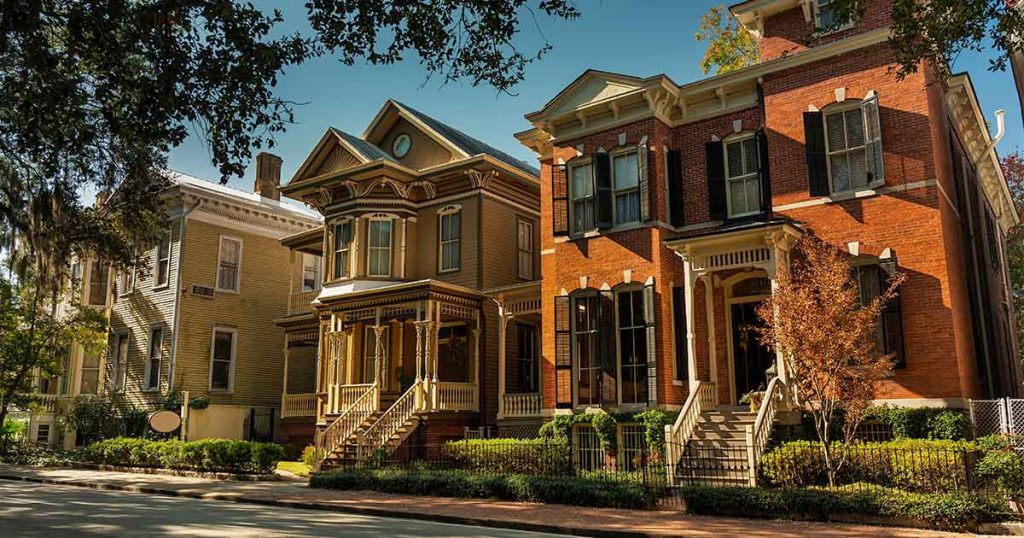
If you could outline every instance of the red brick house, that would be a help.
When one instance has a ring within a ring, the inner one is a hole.
[[[782,364],[745,328],[753,319],[753,305],[771,293],[776,268],[787,264],[794,241],[808,230],[849,252],[866,298],[884,288],[887,275],[899,270],[909,277],[880,319],[879,345],[899,358],[896,373],[880,387],[879,399],[899,405],[963,406],[967,399],[1020,394],[1021,385],[1003,245],[1006,231],[1018,222],[979,103],[966,73],[940,82],[927,64],[900,81],[889,72],[895,61],[887,45],[889,2],[867,0],[864,19],[834,31],[823,31],[831,16],[824,0],[750,0],[731,7],[732,14],[761,40],[761,64],[680,86],[665,75],[640,77],[587,70],[539,110],[525,116],[534,127],[515,136],[539,155],[541,170],[542,413],[547,416],[598,407],[623,411],[651,406],[685,410],[670,432],[685,442],[694,430],[701,408],[735,405],[743,394],[787,378]]]

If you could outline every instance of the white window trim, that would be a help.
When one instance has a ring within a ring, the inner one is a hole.
[[[132,294],[135,288],[135,266],[133,263],[131,266],[118,272],[117,287],[117,293],[118,297],[125,297]]]
[[[393,218],[390,216],[372,216],[367,219],[367,223],[366,274],[371,277],[391,277],[394,272],[394,259],[395,227]],[[389,223],[389,243],[387,247],[388,257],[388,273],[371,273],[371,265],[370,260],[374,250],[381,250],[385,247],[374,247],[372,240],[372,228],[374,222],[385,222]]]
[[[644,283],[632,283],[617,287],[613,292],[614,304],[614,318],[616,369],[616,388],[617,396],[616,401],[618,406],[623,409],[640,408],[646,408],[650,399],[649,393],[646,400],[642,402],[623,402],[623,362],[621,352],[621,333],[623,329],[619,315],[620,294],[636,292],[640,293],[640,302],[644,302]],[[641,326],[631,326],[629,330],[640,328],[644,329],[643,336],[646,349],[646,324]],[[642,364],[642,369],[646,374],[647,366],[646,359]],[[646,312],[645,304],[644,315],[645,320],[650,313]],[[648,389],[645,381],[644,387],[645,393]]]
[[[219,292],[236,294],[240,293],[241,277],[241,273],[243,258],[244,244],[242,238],[233,236],[221,235],[218,242],[218,259],[215,277],[215,290]],[[223,260],[221,256],[223,250],[222,245],[226,241],[234,241],[238,243],[238,260],[236,270],[235,289],[221,288],[219,275],[221,270],[221,264]]]
[[[160,242],[155,246],[153,255],[154,261],[153,283],[152,290],[160,290],[168,288],[170,284],[171,263],[173,246],[172,230],[168,228],[165,235],[161,237],[161,241],[165,236],[168,242],[166,282],[161,283],[159,280],[160,252]]]
[[[357,233],[356,219],[349,217],[345,217],[330,223],[328,230],[329,239],[326,251],[330,253],[328,264],[330,277],[329,281],[339,281],[351,279],[355,273],[354,255],[355,247],[355,242],[358,240]],[[349,241],[346,248],[335,251],[335,237],[337,233],[337,228],[346,224],[350,226],[350,234]],[[346,274],[342,276],[336,275],[334,262],[338,252],[346,252],[348,257],[348,263],[345,269]]]
[[[105,287],[105,291],[103,299],[103,303],[91,303],[92,295],[91,291],[93,280],[93,269],[98,265],[102,265],[101,261],[94,259],[90,259],[86,265],[85,291],[85,302],[87,306],[95,308],[104,308],[108,306],[110,299],[111,272],[108,264],[107,281]]]
[[[820,18],[821,5],[820,7],[821,0],[813,0],[813,10],[814,14],[813,18],[815,27],[812,36],[814,38],[818,38],[851,29],[856,25],[856,21],[852,19],[841,25],[833,29],[822,29]]]
[[[438,274],[454,273],[461,270],[462,255],[462,243],[463,217],[461,205],[456,204],[447,206],[438,211]],[[459,258],[459,262],[455,267],[447,268],[443,268],[443,249],[446,242],[442,238],[443,218],[449,216],[459,214],[459,219],[458,234],[455,239],[449,239],[447,243],[454,243],[458,245]]]
[[[588,157],[582,158],[574,159],[567,164],[566,169],[567,179],[568,217],[569,236],[575,238],[586,237],[590,234],[595,234],[599,233],[597,225],[596,214],[596,205],[597,201],[596,196],[596,180],[593,159]],[[573,189],[573,169],[585,166],[591,166],[591,179],[592,191],[589,197],[592,205],[592,212],[594,213],[593,226],[585,230],[576,230],[574,225],[575,201]]]
[[[727,219],[736,219],[760,214],[760,194],[761,186],[759,182],[760,162],[760,147],[755,147],[758,160],[755,172],[739,176],[735,178],[729,176],[729,169],[728,146],[733,143],[741,142],[755,137],[755,132],[751,131],[743,131],[729,136],[722,140],[723,147],[724,169],[724,177],[726,189],[727,213]],[[758,189],[759,199],[755,210],[749,211],[743,213],[733,214],[732,203],[732,198],[730,194],[730,181],[736,181],[744,183],[751,178],[758,183]]]
[[[113,390],[116,392],[125,392],[127,389],[128,360],[130,353],[131,332],[127,330],[121,330],[113,333],[115,344],[111,355],[113,359]],[[119,345],[122,338],[125,340],[125,356],[121,357],[119,353]]]
[[[639,147],[634,146],[621,149],[616,149],[608,155],[609,159],[609,172],[612,196],[612,223],[613,227],[625,226],[642,222],[640,212],[640,198],[639,155]],[[635,153],[637,157],[637,183],[635,187],[628,189],[617,190],[615,187],[615,158],[625,156],[631,153]],[[620,192],[625,193],[636,192],[637,198],[637,219],[619,223],[617,212],[617,199]],[[596,184],[595,186],[595,204],[596,202]]]
[[[208,383],[208,391],[220,394],[229,394],[233,392],[235,377],[235,368],[237,361],[238,332],[236,328],[215,326],[212,330],[211,335]],[[216,342],[216,337],[218,333],[228,333],[232,334],[230,358],[230,362],[228,370],[228,384],[227,388],[213,388],[212,381]]]
[[[822,113],[825,142],[826,166],[828,174],[828,183],[830,198],[852,196],[865,191],[871,191],[885,184],[884,179],[872,181],[862,187],[852,187],[847,190],[835,191],[832,173],[832,154],[847,154],[851,153],[851,148],[834,152],[831,149],[831,143],[829,139],[829,130],[828,126],[829,116],[841,115],[850,110],[861,110],[861,106],[864,101],[875,96],[875,92],[871,90],[861,99],[851,98],[844,101],[833,103],[823,109]],[[866,121],[863,129],[866,136],[859,147],[865,151],[865,166],[867,166],[867,128]]]
[[[323,278],[321,273],[323,264],[322,257],[306,252],[300,252],[300,279],[299,286],[300,292],[308,292],[319,291],[322,287]],[[307,257],[310,257],[315,263],[312,265],[315,269],[314,281],[313,288],[309,290],[305,289],[305,273]],[[317,261],[316,258],[322,258]]]
[[[144,373],[140,387],[142,392],[158,392],[160,389],[160,375],[164,361],[164,345],[167,336],[166,331],[166,326],[163,324],[154,324],[149,327],[145,358]],[[153,358],[152,353],[153,335],[156,330],[161,330],[161,336],[160,347],[158,348],[159,360],[156,375],[156,387],[150,387],[149,382],[152,371],[151,359]]]
[[[532,281],[535,275],[534,258],[535,247],[534,234],[534,225],[532,221],[522,217],[516,217],[516,237],[515,235],[516,248],[517,278]],[[528,253],[529,259],[529,275],[524,275],[519,264],[519,255],[522,253]],[[527,227],[528,249],[523,249],[520,240],[519,230],[521,226]]]

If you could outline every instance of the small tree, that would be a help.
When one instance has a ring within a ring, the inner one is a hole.
[[[707,48],[699,65],[705,74],[715,69],[715,74],[721,74],[756,64],[759,60],[759,49],[757,39],[739,25],[735,18],[726,15],[724,6],[719,5],[711,8],[701,19],[701,24],[694,38],[699,42],[707,42]]]
[[[876,338],[877,318],[885,303],[893,298],[903,277],[898,275],[870,303],[862,304],[859,288],[846,258],[839,250],[808,234],[798,242],[791,268],[778,271],[776,289],[772,296],[758,307],[757,313],[764,325],[758,328],[763,343],[781,352],[788,375],[788,383],[791,393],[812,416],[817,436],[821,440],[829,484],[834,485],[836,474],[846,461],[846,447],[871,404],[878,382],[890,375],[893,365],[893,356],[880,354]],[[837,455],[829,433],[841,420],[843,443]]]

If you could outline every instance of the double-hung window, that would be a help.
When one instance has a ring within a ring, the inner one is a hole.
[[[159,389],[159,384],[161,369],[163,351],[164,331],[162,326],[151,327],[150,334],[149,343],[144,375],[144,381],[143,390],[151,391]]]
[[[440,273],[458,271],[461,265],[461,210],[452,209],[441,213],[439,217],[439,235],[440,265],[439,269]]]
[[[528,393],[536,391],[537,387],[536,379],[537,375],[537,327],[530,325],[516,324],[517,334],[517,350],[516,356],[518,367],[518,390]]]
[[[753,135],[725,143],[725,163],[728,212],[729,219],[759,213],[761,201],[759,169],[760,160],[757,141]]]
[[[97,394],[99,386],[99,377],[100,357],[98,354],[88,353],[83,354],[78,391],[79,394]]]
[[[353,221],[347,220],[334,225],[333,232],[333,279],[345,278],[350,276],[350,256],[352,237],[352,231]]]
[[[599,335],[600,331],[599,310],[599,299],[597,293],[583,294],[576,297],[573,304],[574,320],[573,334],[574,338],[574,353],[577,365],[577,405],[599,405],[601,401],[600,387],[601,367],[599,349]]]
[[[91,264],[89,277],[88,302],[89,306],[105,306],[107,301],[109,274],[109,265],[99,260],[94,260]]]
[[[321,268],[321,257],[310,253],[302,253],[302,270],[301,291],[306,292],[319,290],[321,286],[321,278],[320,274]]]
[[[368,254],[368,276],[390,276],[391,272],[392,244],[392,220],[374,219],[369,221],[368,235],[369,239]]]
[[[213,340],[211,357],[210,390],[231,391],[233,384],[233,368],[236,349],[236,333],[233,329],[215,328],[213,334]]]
[[[122,296],[127,295],[133,292],[135,285],[136,273],[135,262],[137,258],[137,247],[133,247],[132,254],[132,264],[122,269],[119,274],[118,278],[117,291],[118,295]]]
[[[533,243],[533,223],[523,220],[517,220],[517,263],[518,269],[517,274],[520,279],[531,280],[534,278]]]
[[[166,233],[162,234],[156,250],[155,276],[154,287],[160,287],[168,285],[169,281],[170,267],[171,239],[171,233],[169,229]]]
[[[648,399],[647,394],[647,327],[643,293],[641,288],[617,293],[617,312],[621,390],[622,403],[646,403]]]
[[[113,376],[114,390],[119,392],[124,390],[126,385],[128,353],[129,349],[129,333],[125,332],[116,334],[115,347],[113,353],[114,366],[113,371]]]
[[[572,233],[578,234],[596,229],[595,210],[594,168],[592,163],[582,163],[570,167],[569,171],[570,175],[572,223]]]
[[[617,154],[612,157],[612,177],[614,206],[614,224],[617,225],[640,221],[640,201],[638,155],[637,151],[631,151]]]
[[[898,296],[884,306],[877,319],[875,339],[879,354],[893,354],[896,368],[906,367],[902,341],[902,322]],[[886,274],[882,270],[879,264],[856,265],[853,269],[855,280],[858,286],[861,304],[868,305],[882,294],[888,285]]]
[[[242,244],[241,240],[222,236],[220,239],[218,268],[217,277],[217,291],[239,292],[240,269],[242,250]]]
[[[826,112],[824,119],[829,173],[831,181],[831,192],[834,194],[854,191],[872,187],[884,180],[884,170],[878,112],[877,97],[872,96],[863,101],[855,101],[851,104],[843,103]]]

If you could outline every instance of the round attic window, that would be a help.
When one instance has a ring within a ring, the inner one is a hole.
[[[406,133],[402,133],[395,138],[392,147],[393,155],[397,158],[401,158],[405,156],[410,149],[412,144],[410,136]]]

